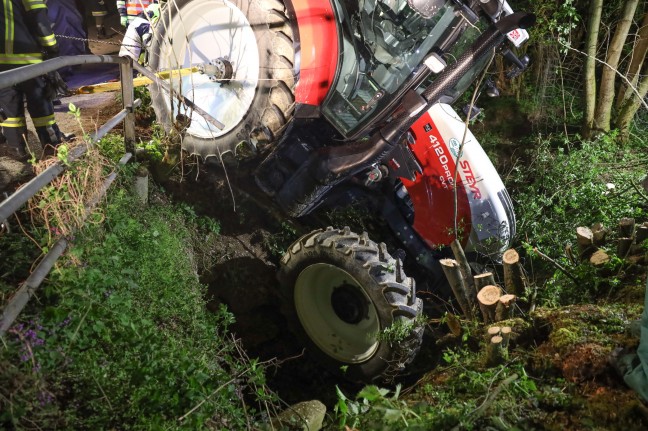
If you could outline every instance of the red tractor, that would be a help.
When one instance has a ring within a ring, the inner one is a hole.
[[[163,8],[150,51],[150,64],[154,70],[197,68],[198,72],[170,80],[173,93],[151,86],[155,113],[163,124],[172,125],[177,118],[187,119],[182,148],[195,155],[221,158],[226,152],[256,157],[255,183],[290,217],[305,217],[319,207],[362,201],[388,224],[403,250],[391,255],[386,246],[347,229],[323,228],[298,239],[283,257],[278,275],[284,299],[284,311],[296,335],[322,363],[356,381],[391,378],[412,361],[420,347],[423,331],[417,319],[424,309],[413,279],[404,273],[403,259],[417,262],[429,286],[445,279],[438,262],[456,237],[472,256],[499,256],[515,234],[515,220],[511,201],[495,169],[464,121],[451,107],[481,76],[495,54],[501,54],[511,63],[510,76],[519,73],[529,64],[507,48],[528,40],[527,27],[533,24],[534,16],[513,11],[505,0],[176,0]],[[192,100],[209,117],[183,106],[178,93]],[[488,92],[497,92],[491,83]]]

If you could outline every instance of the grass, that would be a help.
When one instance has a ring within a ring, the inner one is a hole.
[[[100,223],[91,223],[71,237],[72,245],[58,262],[41,291],[3,338],[0,356],[0,429],[244,429],[257,426],[270,414],[275,398],[265,385],[263,365],[247,358],[237,342],[227,331],[234,318],[224,307],[214,314],[206,310],[205,302],[206,287],[198,282],[192,246],[200,235],[217,234],[217,222],[206,223],[186,208],[167,203],[145,206],[130,194],[128,169],[98,212]],[[61,200],[61,195],[49,198]]]

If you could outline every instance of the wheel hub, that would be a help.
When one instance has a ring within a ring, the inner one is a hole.
[[[331,298],[331,305],[336,315],[343,321],[350,324],[357,324],[363,319],[368,317],[368,305],[362,294],[353,286],[347,283],[344,283],[332,291]]]
[[[220,83],[226,83],[232,80],[234,76],[232,63],[228,59],[224,58],[219,58],[212,60],[207,64],[200,65],[200,72],[208,76],[208,79],[213,82]]]

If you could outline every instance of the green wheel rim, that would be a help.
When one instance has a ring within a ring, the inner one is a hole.
[[[378,348],[379,344],[376,338],[380,330],[380,324],[375,306],[357,280],[347,272],[340,268],[329,264],[319,263],[308,266],[300,273],[295,283],[294,300],[296,311],[303,328],[311,340],[325,353],[338,361],[352,364],[361,363],[372,357]]]

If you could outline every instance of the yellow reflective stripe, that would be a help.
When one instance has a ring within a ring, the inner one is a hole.
[[[39,39],[41,46],[47,47],[56,45],[56,39],[53,33],[50,35],[42,37],[39,37]]]
[[[0,54],[0,64],[30,64],[42,62],[42,53],[29,53],[27,54]]]
[[[45,3],[41,0],[23,0],[22,3],[26,10],[29,11],[37,9],[46,8],[46,7]]]
[[[5,29],[5,47],[4,51],[7,55],[13,53],[13,37],[14,33],[13,24],[13,5],[11,0],[3,0],[4,5]]]
[[[107,12],[105,11],[93,11],[92,14],[93,17],[97,17],[106,16],[107,14]]]
[[[5,121],[0,123],[0,126],[4,127],[13,128],[24,127],[26,126],[26,122],[24,117],[8,117]]]
[[[47,116],[41,117],[32,117],[32,121],[35,127],[42,127],[51,125],[55,124],[55,119],[54,114],[52,114]]]

